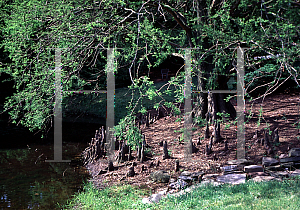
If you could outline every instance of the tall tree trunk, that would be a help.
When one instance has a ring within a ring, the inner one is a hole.
[[[200,91],[197,95],[197,102],[194,111],[194,117],[200,117],[205,120],[205,115],[208,111],[212,116],[213,123],[217,118],[217,112],[229,113],[231,119],[235,119],[236,115],[236,111],[234,107],[231,103],[224,100],[228,94],[220,93],[205,93],[201,92],[202,91],[208,91],[204,88],[206,87],[206,82],[204,78],[208,79],[211,74],[209,73],[213,73],[215,67],[213,61],[213,56],[208,56],[198,67],[198,78],[197,91]],[[219,90],[228,90],[227,83],[229,79],[226,75],[217,75],[216,83],[218,84]],[[224,73],[227,74],[232,67],[231,63],[226,69]],[[195,61],[200,57],[199,54],[195,54]],[[208,39],[207,42],[208,44]]]

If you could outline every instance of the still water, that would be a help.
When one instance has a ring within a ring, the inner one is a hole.
[[[1,143],[12,141],[14,146],[6,148],[0,146],[0,210],[3,209],[61,209],[68,199],[71,199],[74,194],[81,190],[83,183],[88,178],[88,174],[82,165],[79,158],[81,152],[87,145],[87,143],[93,135],[98,125],[89,125],[85,124],[86,128],[84,126],[71,124],[68,126],[63,123],[63,133],[67,134],[63,136],[63,159],[72,161],[69,163],[50,163],[44,160],[53,160],[53,143],[40,143],[37,141],[29,144],[31,136],[27,134],[24,130],[13,127],[9,128],[2,125],[0,128],[0,135]],[[86,136],[80,136],[79,133],[86,133]],[[14,135],[15,131],[18,135]]]

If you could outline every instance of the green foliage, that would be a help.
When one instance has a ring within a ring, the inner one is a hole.
[[[133,148],[134,149],[141,146],[142,140],[143,137],[138,128],[139,127],[136,127],[134,122],[135,122],[134,116],[130,115],[127,115],[127,116],[120,120],[120,121],[118,125],[114,127],[114,135],[120,137],[118,138],[127,141],[127,144]]]
[[[149,67],[157,67],[172,53],[176,53],[183,57],[185,52],[182,48],[195,48],[192,52],[192,72],[195,77],[200,69],[204,73],[205,89],[219,89],[218,85],[215,81],[217,73],[232,76],[230,64],[236,65],[235,49],[240,44],[245,44],[249,49],[245,54],[246,71],[245,76],[246,89],[249,94],[266,91],[272,91],[290,75],[290,81],[299,81],[300,69],[295,64],[299,59],[299,27],[300,19],[297,5],[288,1],[269,1],[261,4],[251,1],[224,1],[220,4],[209,1],[205,4],[198,5],[196,1],[188,1],[184,4],[179,1],[158,2],[128,1],[72,1],[74,0],[58,1],[17,0],[11,1],[1,0],[0,24],[3,40],[0,45],[11,60],[11,63],[0,64],[0,71],[9,74],[15,82],[15,94],[6,99],[5,111],[9,112],[14,123],[19,123],[30,128],[30,130],[43,129],[51,122],[54,106],[54,73],[55,63],[54,48],[62,48],[62,78],[61,82],[63,90],[98,90],[106,88],[107,47],[119,47],[115,52],[115,79],[118,87],[131,84],[138,98],[130,103],[127,108],[130,114],[146,111],[145,103],[153,103],[152,108],[157,108],[162,105],[172,107],[174,115],[180,114],[180,110],[173,103],[184,103],[184,72],[178,72],[164,88],[156,88],[153,83],[141,75],[149,75]],[[255,55],[281,54],[278,58],[253,60]],[[68,101],[69,93],[63,92],[63,101]],[[235,80],[229,83],[235,88]],[[209,68],[198,69],[198,65]]]

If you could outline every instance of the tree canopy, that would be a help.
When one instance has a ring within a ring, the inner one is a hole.
[[[52,1],[40,0],[1,0],[2,41],[1,46],[8,55],[10,61],[2,57],[0,73],[5,73],[11,76],[15,83],[14,87],[16,92],[6,100],[5,108],[15,123],[20,123],[32,130],[39,129],[45,129],[51,122],[54,104],[54,48],[62,48],[62,82],[63,90],[86,89],[100,90],[105,88],[106,48],[122,48],[115,53],[117,66],[116,73],[116,80],[123,81],[130,80],[134,87],[140,90],[141,95],[146,96],[156,94],[158,90],[147,92],[137,83],[143,72],[149,72],[148,68],[158,66],[168,55],[172,55],[184,58],[184,48],[192,48],[192,73],[199,78],[193,89],[203,90],[226,88],[228,79],[236,70],[236,48],[239,46],[247,48],[245,56],[245,91],[249,94],[261,91],[263,97],[277,89],[283,82],[292,81],[294,85],[300,87],[299,65],[300,25],[300,2],[295,0],[262,1],[244,0],[193,0],[183,1],[179,0],[143,1],[111,0],[94,1],[70,0]],[[178,78],[182,81],[184,74],[179,77],[170,79],[170,84],[183,85]],[[178,101],[183,101],[183,92],[177,96]],[[144,78],[145,85],[151,85],[148,80]],[[67,98],[70,93],[65,92],[63,96]],[[219,78],[217,74],[226,75]],[[227,82],[213,82],[223,80]]]

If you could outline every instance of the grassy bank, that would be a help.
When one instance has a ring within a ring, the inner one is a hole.
[[[158,209],[166,209],[170,210],[175,209],[181,209],[179,210],[189,209],[255,209],[259,210],[264,209],[270,209],[274,210],[279,209],[300,209],[300,177],[295,177],[281,182],[273,181],[257,183],[249,181],[244,184],[234,185],[213,186],[209,185],[205,187],[201,186],[190,193],[176,197],[164,198],[157,204],[146,205],[141,202],[142,198],[150,195],[150,191],[145,189],[141,190],[134,188],[129,185],[120,186],[116,186],[102,190],[94,189],[91,184],[86,184],[83,191],[75,195],[73,199],[68,202],[68,205],[64,206],[64,209]]]

